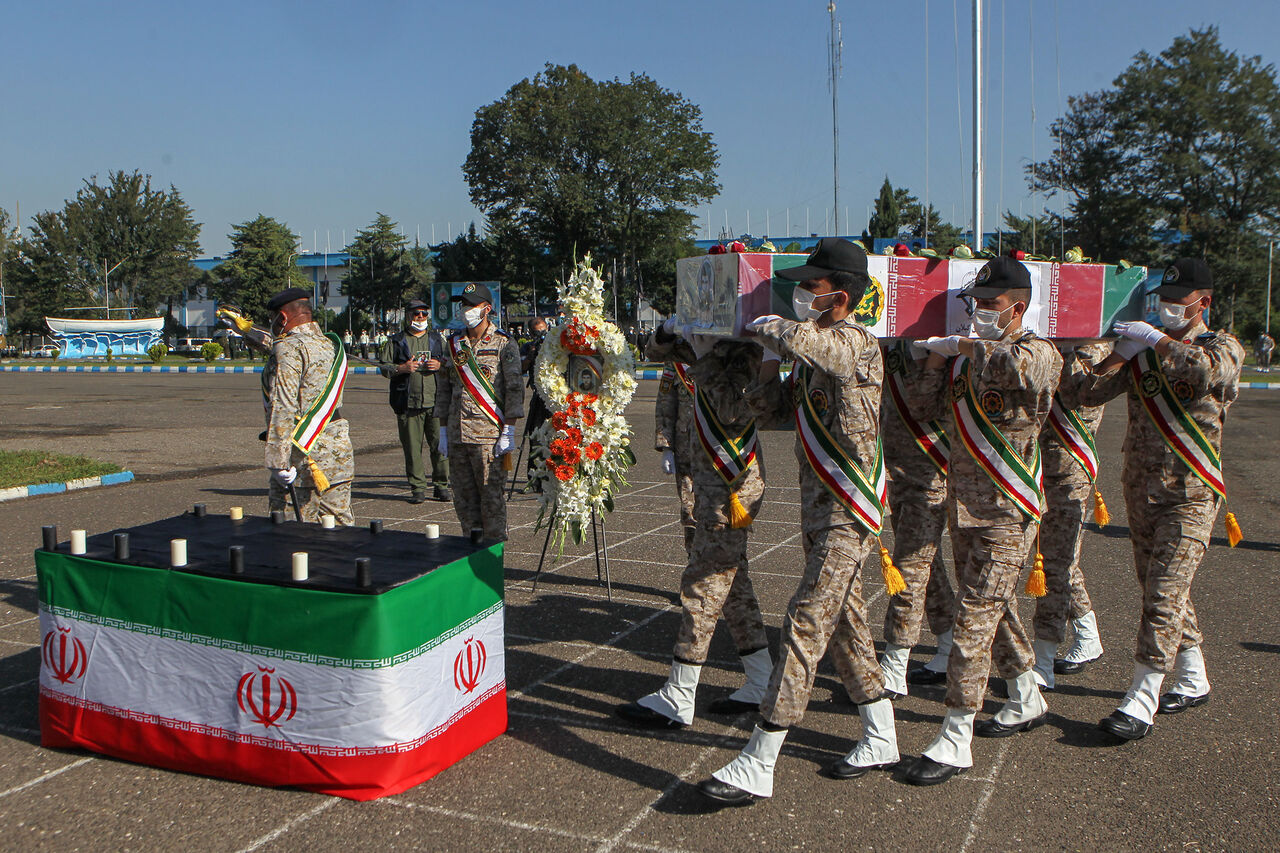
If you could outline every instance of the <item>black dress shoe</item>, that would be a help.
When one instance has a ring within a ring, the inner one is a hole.
[[[1036,718],[1019,723],[1006,725],[997,721],[994,717],[975,725],[973,733],[977,736],[987,738],[1001,738],[1008,737],[1021,732],[1029,731],[1047,722],[1047,711]]]
[[[734,699],[730,697],[724,697],[710,703],[707,709],[709,713],[728,716],[757,711],[759,707],[759,702],[753,703]]]
[[[1099,722],[1099,728],[1125,741],[1129,741],[1143,738],[1148,734],[1152,726],[1118,710]]]
[[[1054,664],[1054,674],[1074,675],[1082,672],[1091,661],[1068,661],[1064,659],[1055,659]]]
[[[435,486],[433,492],[433,500],[444,502],[451,502],[453,498],[451,491],[447,486]]]
[[[1209,701],[1210,694],[1194,697],[1179,693],[1169,692],[1161,696],[1158,707],[1158,714],[1174,714],[1205,704]]]
[[[732,805],[743,805],[751,803],[756,797],[749,792],[732,785],[720,781],[714,778],[709,778],[699,783],[697,789],[703,795],[720,803]]]
[[[634,725],[647,728],[679,729],[686,728],[685,724],[670,718],[649,708],[642,706],[635,702],[617,706],[615,712],[618,716]]]
[[[412,492],[408,500],[409,503],[414,504],[422,504],[426,499],[426,494],[424,490],[416,490],[415,488]]]
[[[947,676],[946,671],[938,672],[922,666],[913,669],[908,672],[906,679],[908,684],[925,686],[941,684],[946,682]]]
[[[921,756],[912,766],[905,776],[905,781],[912,785],[925,786],[940,784],[960,773],[964,772],[965,768],[939,763],[925,756]]]
[[[890,769],[896,766],[896,762],[862,766],[852,764],[842,758],[826,767],[826,773],[830,778],[844,780],[859,778],[874,770],[881,770]]]

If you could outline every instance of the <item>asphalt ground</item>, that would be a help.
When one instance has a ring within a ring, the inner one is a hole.
[[[1246,534],[1240,547],[1228,549],[1221,526],[1193,587],[1213,689],[1212,702],[1175,717],[1161,717],[1146,740],[1117,746],[1095,728],[1129,686],[1139,603],[1118,476],[1125,407],[1112,404],[1100,432],[1101,484],[1115,523],[1085,536],[1084,567],[1107,653],[1080,676],[1059,678],[1046,727],[1008,739],[974,741],[974,769],[935,789],[904,785],[900,769],[840,783],[821,776],[822,768],[849,750],[859,734],[858,718],[829,666],[820,674],[808,714],[790,736],[777,769],[774,797],[746,808],[710,809],[692,786],[732,758],[750,733],[753,715],[721,720],[705,714],[680,733],[634,731],[614,716],[613,707],[657,688],[665,677],[678,618],[677,581],[684,562],[674,491],[651,447],[654,382],[643,382],[631,409],[639,464],[607,525],[613,602],[607,602],[590,549],[570,546],[533,592],[530,584],[543,542],[532,497],[512,499],[507,557],[508,733],[428,782],[397,796],[365,803],[157,770],[83,752],[42,749],[37,722],[38,626],[33,559],[42,523],[105,532],[174,515],[200,501],[217,513],[232,505],[266,511],[257,376],[0,374],[0,446],[80,453],[118,463],[139,475],[133,484],[0,503],[0,850],[569,850],[920,849],[1276,850],[1280,843],[1280,725],[1276,679],[1280,662],[1280,393],[1244,390],[1229,419],[1224,463],[1232,506]],[[394,424],[379,376],[350,378],[344,406],[357,450],[356,517],[414,531],[430,520],[457,529],[451,505],[408,505]],[[751,575],[775,640],[801,565],[795,459],[791,434],[762,435],[769,483],[766,506],[751,531]],[[903,757],[914,757],[932,740],[943,714],[941,688],[916,688],[895,707]],[[698,710],[739,685],[742,675],[724,627],[719,628],[704,672]],[[865,581],[877,638],[886,600],[874,560]],[[921,663],[934,649],[927,631],[913,659]],[[991,695],[980,720],[1000,707]]]

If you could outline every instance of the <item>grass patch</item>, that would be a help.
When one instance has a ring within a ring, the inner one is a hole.
[[[0,451],[0,489],[72,480],[120,472],[122,469],[118,466],[81,457],[41,451]]]

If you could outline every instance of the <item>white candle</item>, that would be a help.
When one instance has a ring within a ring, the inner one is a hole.
[[[229,511],[230,520],[243,520],[243,508],[238,506],[232,506]]]
[[[292,576],[294,581],[304,581],[308,579],[308,552],[294,552],[292,555]]]
[[[326,529],[334,529],[336,525],[336,521],[335,516],[328,514],[323,514],[321,518],[322,527]]]
[[[183,567],[187,565],[187,539],[176,538],[171,540],[171,566],[176,567]]]
[[[85,555],[87,550],[86,539],[86,530],[72,530],[70,536],[70,553],[74,555]]]
[[[427,539],[438,539],[440,534],[439,524],[433,523],[429,523],[425,525],[425,535]]]

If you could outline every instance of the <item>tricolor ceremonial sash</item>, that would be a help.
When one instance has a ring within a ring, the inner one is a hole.
[[[840,504],[870,533],[878,536],[882,529],[887,496],[887,481],[880,442],[878,436],[871,479],[864,475],[860,467],[838,443],[821,421],[808,387],[814,368],[799,362],[792,375],[793,389],[796,396],[796,428],[807,458],[815,473]]]
[[[757,460],[758,437],[754,418],[737,436],[733,436],[720,422],[704,393],[694,388],[694,419],[699,440],[713,466],[731,489]]]
[[[1063,406],[1056,393],[1048,416],[1049,424],[1061,443],[1068,452],[1081,466],[1088,476],[1091,483],[1096,480],[1098,471],[1098,459],[1094,434],[1076,412]]]
[[[494,387],[481,371],[470,345],[464,340],[465,334],[459,333],[451,337],[448,342],[454,368],[463,387],[476,403],[489,421],[500,426],[504,420],[501,406],[499,405]]]
[[[334,347],[334,357],[323,389],[305,413],[297,420],[292,435],[292,442],[303,454],[309,454],[312,445],[317,437],[321,434],[339,405],[347,373],[347,356],[341,340],[334,332],[324,335]]]
[[[945,477],[947,473],[951,449],[950,442],[945,430],[939,422],[931,420],[922,423],[910,414],[903,385],[909,359],[908,344],[902,340],[890,351],[887,363],[886,384],[893,407],[908,430],[917,446],[930,460]]]
[[[1129,361],[1137,397],[1168,447],[1212,490],[1225,501],[1225,485],[1221,468],[1220,455],[1185,409],[1160,366],[1159,355],[1152,349],[1148,349]]]
[[[691,395],[695,395],[695,383],[687,376],[687,365],[676,360],[673,365],[675,375],[680,379],[686,389]]]
[[[1042,515],[1043,496],[1041,460],[1038,441],[1034,445],[1035,460],[1029,465],[990,420],[975,395],[970,373],[972,361],[964,355],[954,359],[951,381],[953,414],[960,439],[979,466],[1027,519],[1038,523]]]

